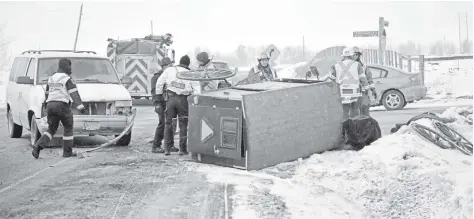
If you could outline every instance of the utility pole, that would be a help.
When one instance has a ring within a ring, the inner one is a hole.
[[[82,16],[83,4],[81,3],[79,18],[77,29],[76,34],[74,45],[73,51],[74,51],[75,53],[77,44],[78,38],[78,36],[80,28],[81,20]]]
[[[461,35],[461,16],[462,15],[458,14],[459,26],[459,45],[460,53],[464,52],[462,50]]]
[[[303,53],[303,61],[305,61],[305,46],[304,35],[303,37],[303,45],[302,49]]]
[[[469,45],[469,41],[468,26],[468,14],[466,11],[466,39],[467,45]],[[467,52],[469,51],[464,51]]]
[[[153,35],[153,20],[150,21],[151,29],[151,35]]]

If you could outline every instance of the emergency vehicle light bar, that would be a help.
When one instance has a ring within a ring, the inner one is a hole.
[[[43,52],[68,52],[81,53],[85,53],[98,54],[94,51],[81,51],[65,50],[27,50],[29,51],[25,51],[21,54],[30,53],[36,53],[41,54]]]

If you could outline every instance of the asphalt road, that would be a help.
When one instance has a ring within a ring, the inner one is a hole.
[[[208,183],[203,174],[192,169],[204,164],[191,163],[189,159],[175,155],[167,157],[162,155],[149,153],[151,146],[148,142],[152,139],[158,118],[151,107],[140,106],[132,135],[132,144],[128,147],[112,147],[86,155],[84,159],[74,158],[61,158],[61,148],[52,148],[43,150],[38,161],[31,156],[31,148],[28,141],[29,134],[26,130],[20,139],[9,139],[4,110],[0,110],[0,141],[4,142],[0,147],[0,218],[167,218],[232,218],[232,201],[229,197],[232,192],[232,186]],[[372,116],[378,120],[384,134],[388,134],[395,123],[403,123],[412,117],[427,111],[442,112],[448,107],[417,108],[394,111],[372,111]],[[80,147],[75,150],[85,150],[79,146],[99,144],[106,141],[104,137],[75,138],[75,143]]]

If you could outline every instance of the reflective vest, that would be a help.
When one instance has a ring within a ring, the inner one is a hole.
[[[351,60],[345,60],[335,64],[336,77],[336,81],[340,86],[342,101],[343,105],[344,104],[355,102],[362,96],[360,86],[360,80],[358,72],[358,62]]]
[[[47,101],[46,102],[54,101],[58,101],[68,103],[72,100],[66,86],[67,81],[70,79],[70,76],[64,73],[54,73],[48,80],[49,92]]]
[[[254,74],[258,74],[259,76],[262,80],[263,81],[268,81],[264,76],[265,72],[261,69],[260,70],[259,65],[256,65],[254,68]],[[276,72],[273,68],[269,67],[271,71],[273,79],[273,80],[277,78],[277,76]]]
[[[193,85],[192,81],[183,80],[176,77],[177,73],[180,71],[186,71],[188,70],[184,68],[179,66],[175,66],[173,67],[169,67],[164,71],[162,76],[166,74],[166,80],[165,82],[167,90],[171,91],[177,94],[178,95],[189,95],[194,93],[196,88]],[[156,89],[159,90],[158,86],[160,86],[157,82],[156,87]]]

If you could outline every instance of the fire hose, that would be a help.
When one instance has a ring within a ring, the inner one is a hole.
[[[98,150],[116,143],[120,139],[125,135],[129,133],[133,127],[137,112],[136,108],[132,110],[132,115],[129,123],[119,135],[113,139],[109,140],[109,141],[102,144],[98,146],[78,153],[78,158],[83,158],[86,153]],[[46,118],[47,117],[44,117],[40,119],[37,119],[37,124],[47,124]],[[38,126],[38,128],[41,127],[47,127],[47,125],[46,126],[42,125],[44,126]]]

